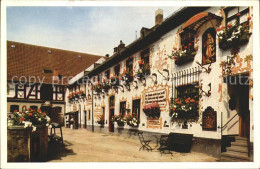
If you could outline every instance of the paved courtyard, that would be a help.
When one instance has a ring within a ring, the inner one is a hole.
[[[84,129],[72,130],[68,128],[63,128],[64,144],[65,146],[52,145],[49,157],[49,162],[158,162],[163,161],[174,162],[215,162],[217,159],[202,153],[193,152],[189,153],[185,153],[173,152],[173,155],[167,154],[162,154],[162,156],[158,150],[151,152],[144,150],[139,151],[140,145],[141,145],[138,139],[129,138],[128,136],[120,136],[113,134],[93,133]]]

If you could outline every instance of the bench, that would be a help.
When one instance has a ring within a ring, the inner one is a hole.
[[[171,154],[170,150],[171,151],[186,152],[190,152],[190,151],[192,144],[193,135],[191,134],[173,133],[168,134],[170,135],[162,135],[159,144],[160,142],[160,147],[159,149],[161,153],[165,153],[166,150]]]

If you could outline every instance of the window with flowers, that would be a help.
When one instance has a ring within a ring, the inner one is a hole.
[[[138,61],[139,67],[139,68],[135,74],[136,77],[139,78],[146,77],[144,76],[150,75],[150,68],[149,61],[150,49],[147,49],[142,52],[141,53],[141,60]]]
[[[128,80],[129,82],[133,81],[133,58],[132,57],[126,60],[126,70],[124,70],[123,75],[124,78],[125,76],[124,80],[125,79],[127,78],[127,82]]]
[[[196,50],[194,48],[194,40],[195,38],[194,33],[189,30],[185,30],[180,34],[181,40],[181,46],[178,50],[176,47],[172,50],[172,54],[167,56],[171,59],[174,59],[176,65],[181,65],[194,60],[195,54],[196,56]]]
[[[198,119],[199,115],[198,111],[199,103],[199,89],[194,87],[196,86],[192,84],[189,85],[182,86],[178,86],[176,89],[176,94],[175,98],[171,98],[170,103],[169,109],[170,111],[170,117],[172,117],[172,121],[175,122],[181,123],[185,121],[190,122],[196,121]]]
[[[239,46],[244,44],[247,43],[251,35],[249,23],[250,23],[251,17],[249,14],[249,8],[247,7],[230,7],[225,9],[226,17],[226,21],[225,26],[222,26],[217,29],[217,32],[219,40],[219,47],[222,49],[234,48],[233,49],[240,47]]]

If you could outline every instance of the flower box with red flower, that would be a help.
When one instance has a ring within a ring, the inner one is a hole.
[[[94,89],[96,93],[101,93],[102,89],[102,85],[100,83],[96,83],[98,84],[94,85]]]
[[[108,91],[111,87],[109,82],[104,82],[100,85],[102,85],[102,89],[104,92],[108,92]]]
[[[116,122],[117,122],[117,125],[120,126],[124,126],[126,122],[124,116],[122,115],[116,115],[112,116],[112,117],[111,121]]]
[[[104,120],[104,115],[99,115],[97,121],[98,124],[103,125],[104,125],[105,119]]]
[[[196,54],[196,50],[195,52],[194,48],[190,47],[184,46],[182,51],[181,47],[179,50],[176,48],[175,47],[172,51],[172,54],[167,56],[171,59],[174,59],[175,60],[175,64],[177,65],[181,65],[186,63],[189,62],[193,61]]]
[[[251,17],[247,19],[249,20],[241,24],[239,24],[236,20],[236,23],[234,24],[227,24],[227,27],[223,27],[223,26],[217,29],[217,33],[219,40],[219,47],[222,49],[237,48],[242,45],[247,43],[252,33],[249,30],[249,21],[251,18]]]
[[[155,103],[148,104],[144,106],[143,110],[147,117],[157,119],[160,117],[160,111],[161,113],[160,108],[160,107],[158,103],[157,102],[153,102]]]
[[[118,86],[119,84],[119,77],[117,76],[111,76],[110,79],[110,85],[113,86]]]
[[[169,114],[172,118],[172,121],[175,122],[181,123],[184,121],[190,121],[190,122],[198,120],[198,106],[199,102],[198,100],[198,96],[193,96],[195,97],[176,98],[172,98],[170,102],[169,110],[170,110]]]
[[[144,65],[140,67],[140,63],[139,66],[139,68],[135,74],[135,78],[136,77],[140,80],[145,77],[150,75],[150,67],[148,63],[146,64],[142,64]]]
[[[133,76],[134,78],[133,72],[128,70],[124,69],[122,75],[121,73],[122,81],[126,84],[127,84],[132,81],[133,81]]]
[[[139,123],[140,123],[136,114],[132,113],[134,114],[127,114],[124,118],[127,124],[128,125],[132,127],[138,127]]]

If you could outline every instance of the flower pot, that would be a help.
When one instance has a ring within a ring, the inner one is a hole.
[[[189,62],[193,61],[196,54],[196,52],[192,52],[192,53],[185,55],[175,60],[175,64],[178,65],[182,65]]]
[[[117,125],[120,126],[124,126],[124,124],[126,123],[122,122],[117,121]]]

